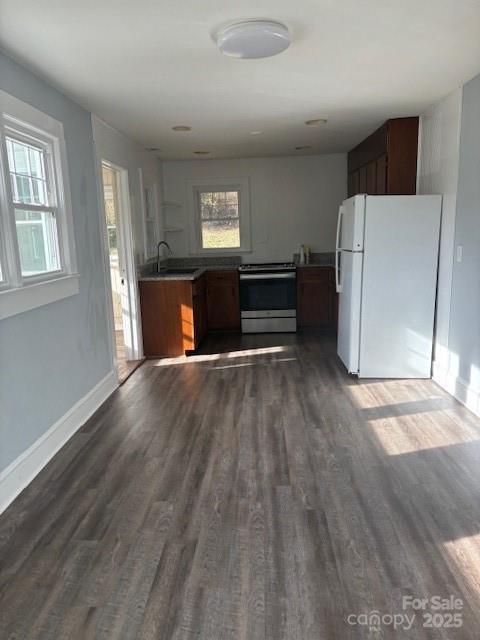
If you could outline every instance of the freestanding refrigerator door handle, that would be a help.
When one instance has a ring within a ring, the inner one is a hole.
[[[340,251],[340,242],[341,222],[344,210],[343,204],[339,209],[338,217],[337,222],[336,239],[335,260],[335,270],[336,292],[339,293],[342,291],[342,286],[340,282],[340,267],[339,263]]]

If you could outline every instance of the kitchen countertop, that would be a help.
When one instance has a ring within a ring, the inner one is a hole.
[[[211,271],[218,270],[222,271],[237,270],[238,267],[234,266],[214,265],[210,265],[205,267],[199,267],[197,270],[190,274],[177,274],[173,273],[157,274],[156,273],[139,277],[137,281],[167,281],[171,280],[176,281],[193,281],[197,279],[207,271]],[[334,264],[325,264],[312,263],[308,264],[295,264],[296,268],[300,269],[305,268],[333,268]]]
[[[185,258],[174,258],[164,262],[169,269],[181,268],[196,268],[194,272],[189,274],[173,273],[162,273],[158,274],[154,272],[147,273],[143,273],[138,277],[138,281],[195,281],[206,272],[216,270],[224,271],[237,270],[240,265],[239,259],[234,258],[235,262],[232,263],[231,259],[220,258],[215,260],[216,264],[209,264],[200,258],[200,264],[195,264],[193,259]],[[312,261],[308,264],[299,264],[298,259],[298,254],[294,255],[295,261],[295,265],[298,269],[307,268],[334,268],[334,253],[312,253]],[[150,270],[154,268],[154,264],[151,263],[141,268]]]
[[[197,279],[207,271],[228,271],[232,270],[235,271],[239,268],[237,266],[221,265],[209,265],[198,267],[193,273],[187,274],[163,273],[155,273],[139,277],[137,281],[165,281],[169,280],[180,281],[193,281]]]
[[[308,268],[333,268],[335,263],[329,264],[309,263],[307,264],[297,264],[295,265],[297,269]]]

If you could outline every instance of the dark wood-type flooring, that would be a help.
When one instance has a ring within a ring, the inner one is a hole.
[[[210,336],[201,355],[187,360],[146,361],[69,442],[0,518],[0,639],[52,639],[245,640],[403,638],[479,639],[480,635],[480,422],[430,381],[359,381],[346,375],[335,354],[334,338],[322,333],[277,336]],[[348,615],[371,612],[402,614],[402,596],[462,598],[463,627],[457,629],[425,629],[419,613],[411,630],[348,625]]]

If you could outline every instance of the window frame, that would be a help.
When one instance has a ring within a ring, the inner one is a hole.
[[[33,107],[0,90],[0,216],[2,231],[0,242],[0,256],[3,279],[0,283],[0,319],[73,295],[79,291],[71,200],[65,141],[62,123]],[[40,274],[22,275],[15,217],[15,209],[46,212],[54,212],[58,245],[59,269]],[[6,137],[44,150],[46,184],[49,188],[48,205],[15,203],[12,191]]]
[[[190,255],[218,255],[243,254],[251,252],[250,205],[250,178],[215,178],[211,179],[188,181],[188,190],[190,221]],[[240,247],[227,248],[204,248],[202,237],[202,223],[200,201],[200,193],[211,192],[227,192],[234,191],[238,192],[238,212],[240,240]]]

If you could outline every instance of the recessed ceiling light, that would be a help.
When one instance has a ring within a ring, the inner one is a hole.
[[[208,155],[210,152],[211,151],[201,150],[197,150],[192,153],[199,155]]]
[[[222,53],[231,57],[249,59],[257,59],[277,55],[289,47],[291,40],[288,28],[280,22],[269,20],[247,20],[221,28],[214,36],[217,45]]]
[[[316,119],[312,119],[305,121],[305,125],[309,126],[313,126],[313,127],[322,125],[323,124],[327,123],[327,119],[322,118],[318,118]]]
[[[177,126],[173,126],[172,129],[173,130],[177,132],[186,132],[191,131],[191,127],[186,125],[175,125]]]
[[[259,135],[263,133],[263,132],[258,130],[256,131],[252,131],[251,130],[250,135]]]
[[[300,146],[296,146],[295,149],[296,150],[302,150],[309,149],[313,148],[309,145],[304,145]]]

